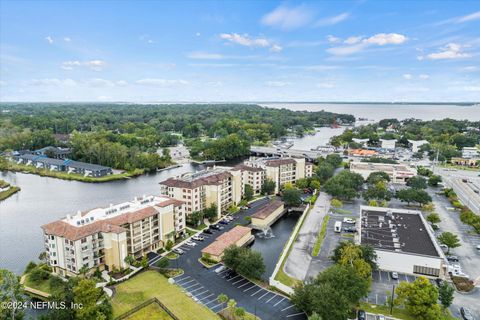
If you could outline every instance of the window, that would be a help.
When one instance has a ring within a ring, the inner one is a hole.
[[[87,242],[87,239],[86,238],[82,238],[81,241],[82,244]]]
[[[414,269],[413,272],[417,274],[420,274],[432,276],[439,276],[440,270],[436,268],[427,267],[414,265]]]

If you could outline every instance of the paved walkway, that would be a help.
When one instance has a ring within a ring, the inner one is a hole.
[[[319,232],[321,228],[322,222],[329,209],[330,205],[329,196],[325,193],[321,191],[313,207],[305,220],[293,245],[284,267],[284,271],[290,276],[300,280],[304,280],[306,276],[312,258],[311,254]]]

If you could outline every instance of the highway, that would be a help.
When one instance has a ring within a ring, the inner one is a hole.
[[[438,167],[434,169],[435,174],[441,175],[445,186],[453,189],[463,204],[470,208],[474,212],[477,214],[480,214],[480,194],[475,193],[474,189],[478,190],[478,186],[480,186],[480,182],[479,171],[473,171],[459,170],[453,171],[443,168],[438,168]],[[468,182],[462,182],[465,178]]]
[[[295,156],[308,158],[310,160],[314,160],[320,157],[324,157],[332,152],[325,151],[314,151],[300,150],[283,148],[273,147],[255,146],[251,146],[250,151],[254,154],[269,156]]]

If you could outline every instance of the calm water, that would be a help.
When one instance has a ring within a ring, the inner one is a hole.
[[[201,167],[186,164],[181,167],[163,171],[152,175],[146,175],[127,180],[96,184],[69,181],[28,174],[7,172],[0,172],[0,178],[22,188],[22,190],[6,200],[0,202],[0,268],[6,268],[16,273],[21,273],[28,262],[37,258],[43,248],[42,231],[40,226],[66,216],[66,214],[73,214],[78,210],[85,210],[122,202],[130,200],[137,196],[159,193],[159,182],[167,178],[191,171],[197,170]]]
[[[260,232],[255,233],[255,241],[251,248],[254,250],[261,252],[266,266],[266,271],[263,276],[263,277],[266,282],[273,272],[276,264],[284,246],[291,234],[300,215],[300,213],[294,213],[290,214],[286,214],[274,224],[271,227],[271,231],[269,231],[266,237]]]
[[[298,110],[319,111],[323,110],[340,113],[351,114],[358,118],[359,117],[371,119],[377,121],[387,118],[395,118],[399,119],[414,118],[425,120],[440,119],[449,118],[462,120],[467,119],[473,121],[480,121],[480,106],[435,105],[409,105],[387,104],[336,104],[314,103],[266,103],[260,105],[275,108],[286,108],[292,110]]]

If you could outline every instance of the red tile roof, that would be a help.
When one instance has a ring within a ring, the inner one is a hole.
[[[218,185],[222,184],[225,179],[232,177],[231,173],[227,172],[219,172],[221,173],[212,174],[204,177],[200,177],[191,181],[186,181],[182,179],[170,178],[164,181],[160,182],[160,184],[170,187],[193,189],[203,185]]]
[[[235,226],[233,229],[221,235],[212,243],[208,246],[201,250],[202,253],[206,253],[217,256],[221,255],[225,249],[232,245],[236,244],[236,242],[243,238],[245,235],[250,234],[252,229],[248,227],[240,226]]]
[[[295,160],[291,158],[286,158],[288,159],[284,159],[270,160],[266,161],[266,165],[272,167],[278,167],[282,165],[293,164],[297,163],[296,162]]]
[[[283,206],[285,204],[280,200],[277,199],[267,204],[254,214],[251,217],[253,218],[264,219],[271,215],[274,211]]]
[[[243,164],[240,164],[236,166],[231,170],[240,170],[244,171],[259,172],[263,171],[263,169],[261,168],[248,166]]]

